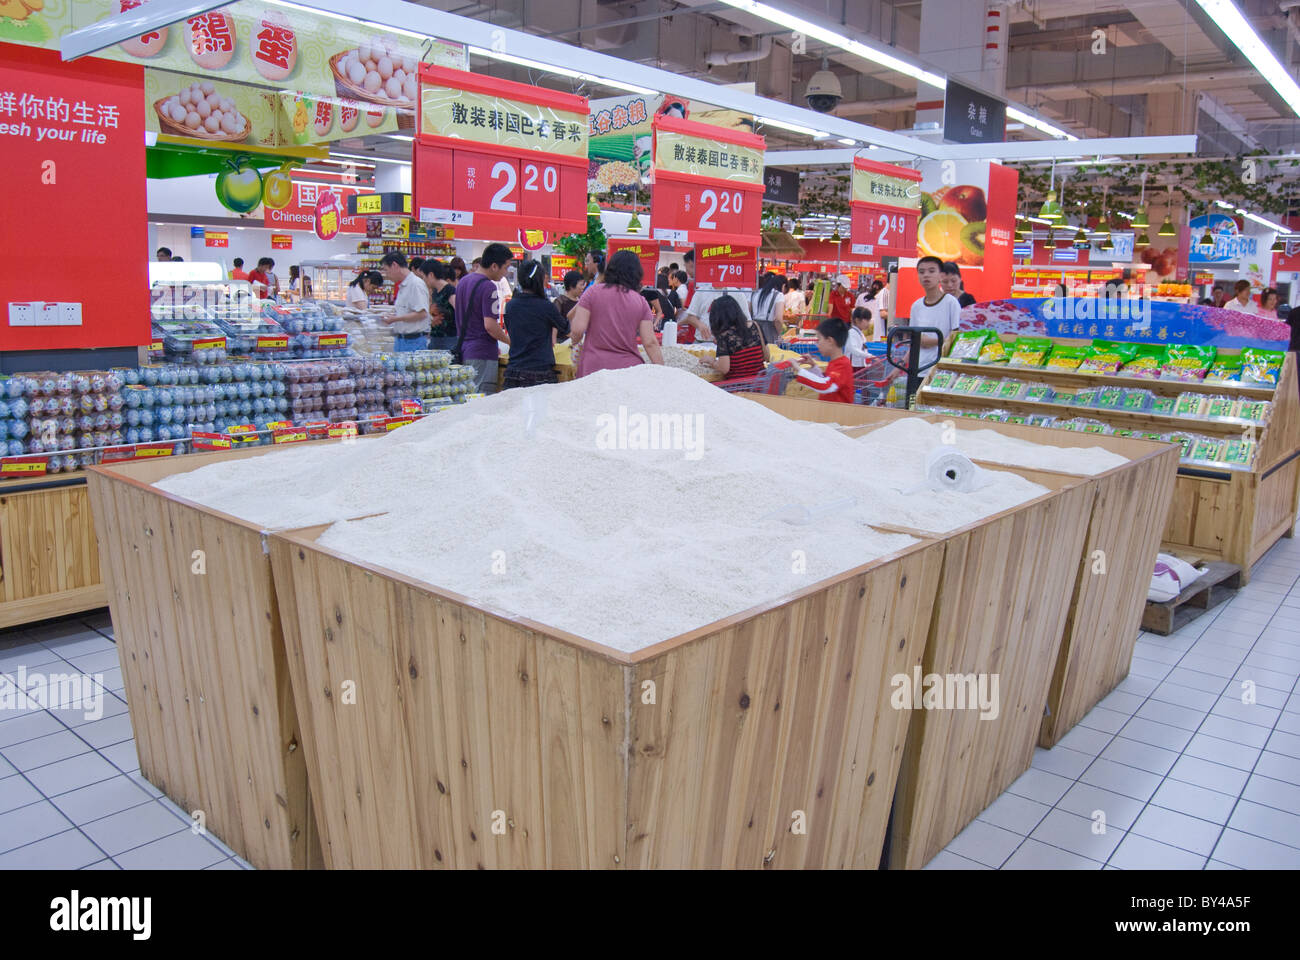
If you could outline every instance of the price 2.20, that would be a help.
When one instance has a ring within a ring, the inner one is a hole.
[[[506,212],[518,212],[517,188],[519,180],[519,174],[515,165],[505,161],[498,161],[490,170],[490,180],[501,185],[489,202],[490,210]],[[558,172],[556,167],[552,165],[540,166],[534,163],[526,163],[523,167],[523,191],[555,193],[558,187]]]
[[[741,214],[744,196],[742,192],[716,191],[712,189],[704,189],[700,195],[700,201],[705,208],[701,213],[698,223],[699,230],[715,230],[719,228],[714,218],[717,214]]]

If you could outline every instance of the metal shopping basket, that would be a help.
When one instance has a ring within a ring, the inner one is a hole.
[[[901,375],[884,355],[870,358],[865,366],[854,372],[855,389],[855,402],[866,405],[878,406],[903,405],[905,401],[905,393],[896,387]],[[891,394],[895,397],[894,402],[889,401]]]
[[[780,396],[784,394],[786,388],[797,375],[798,371],[792,363],[772,364],[755,377],[741,379],[714,381],[716,385],[729,392],[737,393],[746,392]]]

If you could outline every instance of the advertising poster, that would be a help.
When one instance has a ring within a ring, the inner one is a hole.
[[[590,101],[588,124],[588,192],[595,195],[607,194],[614,188],[630,189],[649,176],[652,162],[652,118],[664,102],[664,97],[630,94],[623,96]]]

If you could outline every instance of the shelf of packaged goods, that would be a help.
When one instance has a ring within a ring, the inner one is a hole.
[[[993,396],[944,391],[923,386],[918,394],[918,401],[939,404],[954,402],[975,406],[1004,409],[1027,413],[1043,413],[1064,414],[1118,420],[1133,428],[1144,427],[1153,431],[1166,432],[1177,430],[1192,432],[1204,432],[1237,436],[1250,427],[1260,430],[1267,428],[1267,423],[1258,423],[1235,418],[1210,419],[1171,416],[1144,411],[1132,411],[1116,408],[1103,408],[1004,398]]]
[[[958,360],[944,359],[937,364],[937,368],[964,373],[1044,382],[1076,387],[1116,386],[1133,389],[1146,389],[1158,394],[1172,396],[1185,392],[1212,394],[1224,394],[1259,400],[1272,400],[1276,389],[1270,386],[1254,386],[1226,383],[1185,382],[1055,370],[1044,367],[1017,367],[1004,364],[981,364]]]

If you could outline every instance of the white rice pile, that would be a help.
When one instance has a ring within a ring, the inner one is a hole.
[[[890,524],[936,532],[953,529],[1046,493],[1045,488],[1012,475],[975,495],[952,493],[901,494],[922,482],[916,461],[887,459],[831,428],[797,423],[681,371],[650,365],[600,373],[569,383],[506,391],[426,418],[381,439],[273,452],[265,457],[220,462],[161,481],[159,488],[269,528],[289,528],[383,514],[333,526],[319,538],[323,546],[406,574],[485,604],[630,652],[779,597],[908,546],[913,538],[874,531],[867,524]],[[683,415],[675,449],[643,449],[640,415]],[[849,497],[855,505],[802,526],[778,518]]]
[[[973,430],[956,428],[954,432],[956,450],[971,459],[1027,468],[1049,470],[1078,475],[1095,475],[1127,463],[1126,457],[1100,447],[1058,447],[1037,444],[1018,438],[1005,436],[987,428]],[[899,420],[866,433],[857,439],[879,457],[906,458],[921,463],[929,451],[944,442],[945,426],[940,423],[931,423],[916,417]]]

